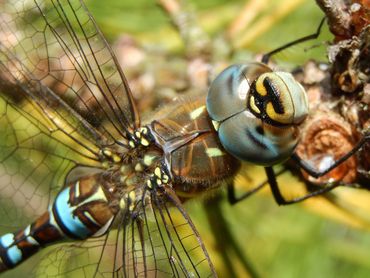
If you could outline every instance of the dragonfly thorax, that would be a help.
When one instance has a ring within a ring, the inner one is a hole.
[[[158,112],[158,114],[152,122],[148,126],[155,145],[159,147],[163,152],[163,157],[162,164],[160,168],[163,172],[162,177],[168,175],[171,180],[172,186],[176,193],[183,200],[196,197],[209,191],[220,187],[224,181],[233,177],[238,170],[240,165],[239,161],[230,155],[222,146],[207,111],[204,98],[196,98],[194,99],[178,100],[172,107],[168,107]]]

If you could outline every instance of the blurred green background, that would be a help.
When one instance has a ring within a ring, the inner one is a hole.
[[[230,232],[242,251],[244,257],[261,277],[370,277],[370,235],[367,231],[368,226],[345,212],[327,206],[326,202],[323,198],[318,202],[308,202],[304,205],[296,205],[285,207],[278,207],[267,190],[231,207],[223,197],[217,205],[204,207],[201,200],[194,200],[185,205],[199,230],[221,277],[232,276],[223,260],[222,252],[229,252],[233,260],[232,267],[239,277],[248,277],[241,264],[239,258],[228,249],[227,244],[223,246],[218,245],[208,220],[205,209],[213,209],[225,219]],[[323,16],[313,0],[297,1],[292,0],[262,1],[258,4],[264,7],[254,13],[255,17],[232,38],[234,52],[229,60],[252,59],[254,54],[265,53],[290,41],[314,32]],[[113,44],[124,33],[132,35],[142,47],[160,49],[171,55],[181,57],[185,50],[179,34],[172,26],[168,17],[158,6],[154,0],[107,0],[105,1],[88,1],[87,5],[109,42]],[[193,0],[188,2],[195,13],[200,24],[213,40],[230,31],[230,25],[243,10],[248,1],[206,0],[199,1]],[[300,65],[309,59],[326,61],[325,49],[331,37],[326,26],[318,40],[290,48],[275,57],[279,66],[289,64]],[[17,271],[7,273],[2,277],[15,277],[17,272],[27,272],[42,257],[42,253],[19,267]],[[280,180],[294,187],[298,182],[288,174]],[[250,175],[248,166],[245,166],[243,175]],[[239,189],[242,193],[244,183]],[[308,46],[313,48],[305,51]],[[252,177],[252,182],[258,182]]]

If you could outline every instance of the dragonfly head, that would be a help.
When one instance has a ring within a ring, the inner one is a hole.
[[[304,121],[308,114],[308,104],[306,92],[290,73],[284,72],[273,72],[267,65],[260,63],[232,65],[221,72],[211,84],[207,97],[207,110],[214,123],[222,144],[228,152],[239,159],[261,165],[269,166],[288,159],[293,152],[298,142],[299,134],[298,125]]]

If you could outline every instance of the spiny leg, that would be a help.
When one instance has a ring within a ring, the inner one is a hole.
[[[363,147],[366,142],[370,141],[370,131],[368,131],[352,150],[337,160],[331,165],[325,169],[320,171],[312,167],[309,163],[305,161],[301,158],[295,153],[293,154],[291,158],[303,169],[310,175],[313,177],[318,178],[326,174],[332,170],[352,156],[356,153]]]
[[[269,185],[270,185],[271,191],[277,204],[281,205],[285,205],[297,203],[305,200],[311,197],[323,194],[330,191],[335,188],[339,186],[340,184],[339,182],[333,183],[328,186],[321,188],[317,191],[311,192],[303,196],[289,200],[286,200],[282,195],[277,182],[275,173],[274,172],[272,167],[265,167],[265,171],[267,176]]]
[[[272,167],[266,167],[265,169],[269,184],[274,197],[276,201],[279,205],[284,205],[296,203],[303,201],[311,197],[323,194],[330,191],[335,188],[342,184],[339,182],[330,183],[330,184],[315,191],[309,193],[303,196],[289,200],[285,200],[281,193],[277,183],[276,176],[273,171]],[[296,154],[292,154],[292,159],[297,162],[299,166],[312,176],[316,178],[320,177],[326,174],[332,170],[352,156],[357,153],[364,144],[370,140],[370,134],[368,131],[365,135],[350,152],[343,156],[325,169],[319,171],[311,166],[309,163],[303,160]]]
[[[262,59],[262,63],[268,64],[270,57],[294,45],[305,42],[306,41],[316,39],[320,35],[322,26],[325,21],[326,18],[324,17],[321,21],[315,33],[307,36],[302,37],[286,44],[263,55]]]
[[[264,187],[270,183],[268,182],[270,181],[266,180],[264,181],[252,189],[246,192],[245,192],[240,196],[236,196],[235,185],[234,183],[229,184],[227,188],[227,190],[228,202],[232,205],[233,205],[249,197],[260,190]],[[280,169],[276,174],[275,172],[276,177],[281,175],[282,174],[288,170],[286,168],[282,168],[284,169]]]
[[[240,196],[236,196],[235,188],[235,184],[229,184],[227,188],[228,201],[232,205],[240,202],[249,197],[264,187],[264,186],[269,185],[272,193],[276,202],[280,205],[285,205],[297,203],[305,200],[312,197],[323,194],[330,191],[335,188],[341,185],[340,183],[334,183],[313,192],[307,194],[303,196],[289,200],[286,200],[282,195],[279,188],[278,183],[276,178],[283,173],[287,171],[287,169],[282,169],[276,173],[274,171],[272,167],[265,167],[266,176],[269,178],[251,190],[244,193]]]
[[[290,200],[286,200],[282,195],[279,188],[278,183],[276,178],[287,170],[283,169],[275,173],[272,167],[265,167],[266,177],[267,175],[267,180],[263,182],[251,190],[245,193],[240,196],[236,196],[234,184],[230,184],[228,187],[228,200],[230,204],[235,204],[245,199],[261,189],[268,184],[270,187],[275,200],[280,205],[285,205],[297,203],[305,200],[311,197],[323,194],[330,191],[335,188],[342,184],[338,182],[329,184],[328,186],[324,187],[300,197]],[[297,162],[299,166],[312,176],[316,178],[320,177],[326,174],[332,170],[345,161],[357,152],[364,144],[370,140],[370,134],[366,134],[357,144],[352,150],[325,169],[320,171],[314,168],[307,162],[303,160],[296,154],[292,154],[292,159]]]

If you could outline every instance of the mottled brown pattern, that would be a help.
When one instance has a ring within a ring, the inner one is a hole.
[[[165,153],[170,151],[170,147],[166,144],[174,145],[180,143],[179,147],[171,151],[170,156],[170,169],[174,179],[174,187],[177,193],[181,196],[191,197],[216,187],[220,186],[220,182],[233,176],[239,168],[240,162],[225,151],[220,142],[206,110],[197,110],[205,105],[205,99],[198,99],[185,102],[180,102],[169,110],[168,114],[163,115],[164,117],[152,123],[152,127],[156,137],[161,139],[161,143]],[[218,149],[222,155],[210,157],[207,153],[208,148]],[[186,136],[197,133],[199,134],[190,141],[181,143]],[[196,110],[201,112],[198,113],[196,118],[192,119],[190,115]]]
[[[77,196],[77,183],[70,184],[70,206],[76,206],[74,211],[74,215],[80,219],[88,228],[92,234],[96,233],[101,228],[114,216],[114,207],[109,204],[112,204],[113,195],[107,193],[108,191],[104,189],[103,184],[107,182],[102,179],[100,174],[92,176],[79,180],[78,188],[79,192]],[[99,191],[99,190],[103,190],[105,198],[90,201],[86,203],[83,203]],[[93,217],[93,221],[86,215],[87,212],[92,219]],[[80,205],[82,203],[85,204]],[[94,221],[97,223],[92,222]]]
[[[60,233],[55,227],[50,224],[50,217],[49,212],[46,212],[31,225],[31,233],[34,238],[42,245],[44,245],[48,243],[57,241],[58,240],[63,238],[63,237]]]
[[[79,194],[76,199],[75,201],[75,197],[72,193],[75,193],[75,191],[71,189],[71,196],[72,195],[70,199],[72,204],[76,204],[80,202],[79,201],[87,198],[95,193],[99,186],[97,178],[98,176],[96,175],[94,176],[86,177],[86,178],[79,180]],[[75,185],[71,185],[72,187]]]
[[[87,204],[77,207],[74,213],[85,225],[93,234],[95,233],[109,221],[114,215],[111,210],[108,203],[101,201],[94,201]],[[91,221],[86,215],[86,213],[89,213],[92,218],[97,222],[97,224]]]

